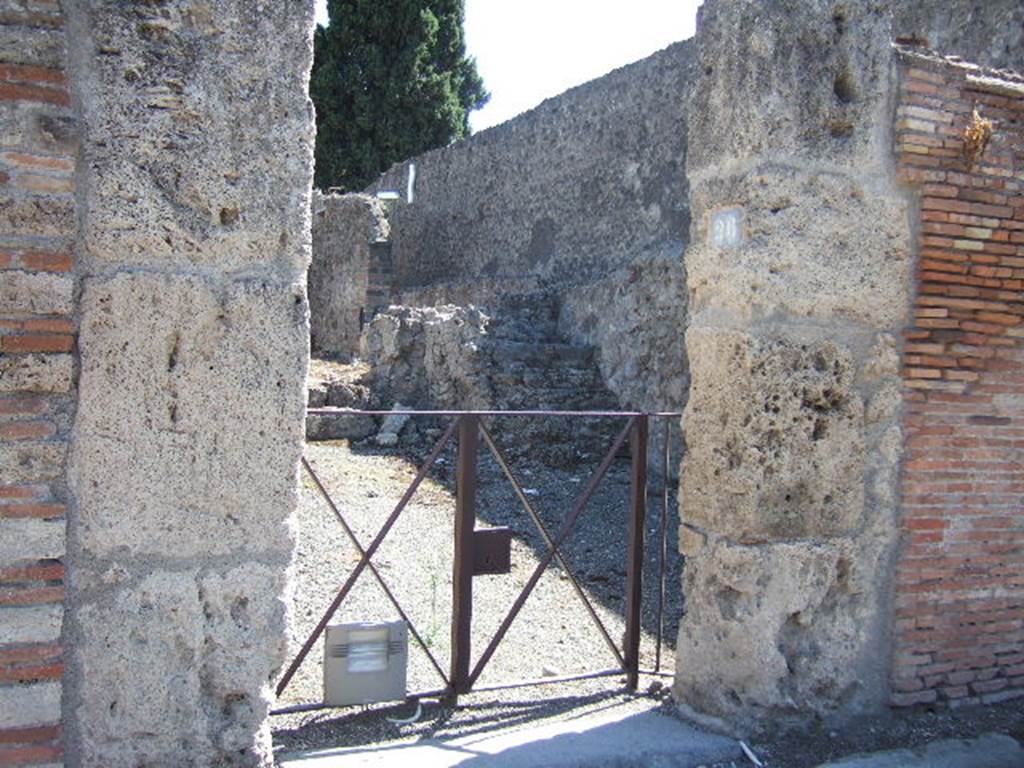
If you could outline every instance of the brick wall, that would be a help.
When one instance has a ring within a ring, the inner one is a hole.
[[[896,139],[899,173],[918,195],[918,264],[913,326],[906,333],[904,384],[906,450],[902,481],[902,547],[897,568],[892,702],[898,705],[987,703],[1024,695],[1024,324],[1024,79],[992,78],[978,68],[904,51]],[[994,121],[994,134],[986,151],[972,165],[964,155],[964,134],[976,106],[981,117]]]
[[[73,409],[73,277],[75,128],[64,68],[64,33],[58,0],[0,0],[0,325],[0,766],[60,763],[62,755],[60,730],[62,661],[61,632],[64,590],[65,512],[64,462]]]

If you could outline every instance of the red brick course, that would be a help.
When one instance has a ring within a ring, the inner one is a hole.
[[[28,0],[13,5],[0,3],[0,21],[8,37],[17,39],[0,66],[0,103],[18,102],[16,111],[0,110],[0,120],[17,120],[18,131],[0,130],[0,191],[6,199],[68,203],[73,199],[75,162],[73,141],[57,141],[46,132],[44,120],[74,118],[66,73],[61,67],[39,66],[36,60],[17,61],[20,51],[31,52],[41,30],[60,30],[63,22],[57,0]],[[25,444],[67,443],[75,392],[6,391],[0,397],[0,451],[7,462],[14,462]],[[0,357],[66,355],[74,351],[77,328],[72,316],[61,314],[37,314],[36,304],[12,301],[7,296],[0,312]],[[66,513],[63,466],[53,466],[40,475],[54,480],[19,483],[8,477],[0,478],[0,539],[17,542],[31,526],[62,526]],[[0,270],[19,270],[19,279],[39,282],[67,280],[60,275],[73,271],[73,243],[66,237],[53,236],[54,228],[41,220],[37,228],[27,221],[8,231],[0,226]],[[38,560],[38,552],[20,556],[8,546],[0,567],[0,626],[12,615],[27,608],[58,605],[64,602],[65,567],[60,560]],[[11,642],[0,645],[0,688],[6,702],[23,698],[27,704],[40,702],[39,691],[48,691],[64,676],[63,651],[56,636],[44,642]],[[5,722],[12,727],[0,728],[0,766],[22,766],[60,763],[63,759],[59,708],[40,716],[40,723],[20,715]]]
[[[957,705],[1024,697],[1024,171],[1024,82],[996,94],[970,79],[971,67],[905,53],[896,126],[896,151],[899,177],[919,195],[917,288],[912,325],[907,329],[904,361],[905,451],[901,484],[901,549],[896,570],[892,704]],[[972,166],[964,155],[962,137],[975,109],[996,126],[990,144]],[[1021,97],[1005,96],[1014,87],[1021,87]]]

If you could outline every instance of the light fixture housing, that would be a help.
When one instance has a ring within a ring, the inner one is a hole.
[[[355,622],[330,625],[326,628],[324,644],[324,703],[331,706],[344,706],[406,699],[407,690],[408,629],[404,620],[384,623]]]

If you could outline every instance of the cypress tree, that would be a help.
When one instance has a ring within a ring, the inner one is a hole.
[[[317,26],[314,41],[314,60],[309,90],[316,109],[315,184],[320,188],[339,187],[349,192],[363,188],[392,164],[467,136],[469,112],[483,105],[489,98],[472,58],[466,56],[463,36],[464,0],[328,0],[329,26]]]

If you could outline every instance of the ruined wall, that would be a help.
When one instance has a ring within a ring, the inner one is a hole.
[[[73,350],[75,341],[73,259],[76,129],[65,70],[64,21],[56,1],[0,2],[0,412],[0,765],[59,763],[62,756],[60,733],[63,660],[62,627],[65,572],[67,496],[64,467],[74,408]]]
[[[532,111],[445,148],[431,152],[391,168],[371,189],[399,190],[405,202],[396,205],[392,219],[395,278],[400,289],[440,282],[473,284],[482,279],[517,280],[530,273],[547,287],[564,282],[574,283],[605,275],[655,244],[685,240],[688,222],[685,182],[684,100],[677,98],[689,81],[693,45],[684,41],[545,102]],[[407,196],[411,164],[415,166],[412,202]]]
[[[1024,543],[1024,166],[1024,78],[1002,77],[933,57],[905,54],[897,139],[901,175],[919,197],[915,218],[918,230],[917,292],[904,363],[906,447],[902,487],[902,540],[896,594],[893,683],[894,704],[949,702],[952,706],[1024,696],[1024,565],[1019,554]],[[973,164],[964,153],[964,133],[975,109],[995,127],[989,145]]]
[[[818,715],[827,718],[883,704],[887,687],[888,581],[896,536],[896,477],[901,445],[898,338],[908,312],[910,260],[908,202],[893,178],[891,139],[895,72],[885,11],[871,2],[708,0],[698,18],[696,84],[689,112],[688,168],[693,216],[691,246],[686,255],[691,315],[686,337],[692,381],[684,425],[687,446],[681,490],[681,549],[687,556],[684,579],[687,610],[680,627],[675,694],[684,707],[742,733]]]
[[[404,199],[391,209],[393,275],[397,301],[411,305],[475,304],[496,311],[500,296],[519,293],[557,294],[566,302],[559,329],[573,341],[595,344],[601,351],[601,369],[624,408],[680,409],[686,400],[686,356],[676,330],[686,317],[685,271],[681,260],[690,222],[684,169],[686,152],[686,93],[692,76],[692,43],[687,40],[549,100],[528,113],[462,141],[393,167],[370,189],[399,191]]]
[[[689,385],[687,358],[680,333],[687,323],[687,296],[681,246],[671,246],[638,258],[631,264],[599,280],[565,289],[558,326],[570,337],[595,346],[600,350],[599,366],[607,387],[616,394],[624,407],[653,411],[680,410],[685,406]]]
[[[897,0],[894,4],[894,35],[903,38],[916,39],[940,53],[957,55],[968,61],[991,67],[1024,70],[1024,6],[1017,0]]]
[[[314,191],[312,219],[313,253],[308,275],[308,289],[310,306],[311,346],[315,353],[351,356],[358,352],[360,332],[374,304],[385,303],[390,293],[390,261],[389,228],[383,203],[366,195],[324,195]]]
[[[296,501],[297,467],[302,441],[309,324],[303,274],[309,261],[313,115],[307,96],[313,3],[202,2],[174,0],[158,3],[70,0],[66,4],[72,81],[83,124],[78,186],[79,402],[72,435],[68,556],[71,581],[63,641],[69,652],[64,692],[66,749],[71,763],[103,766],[268,764],[270,735],[265,724],[271,680],[285,653],[285,578],[293,547],[289,521]]]

